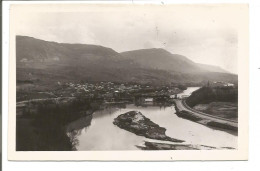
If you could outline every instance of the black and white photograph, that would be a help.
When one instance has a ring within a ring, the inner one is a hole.
[[[13,153],[26,152],[28,158],[34,159],[34,152],[53,152],[58,153],[71,151],[75,154],[82,152],[120,152],[120,154],[131,152],[153,152],[154,159],[160,159],[155,156],[158,151],[180,156],[185,153],[186,159],[196,160],[196,156],[188,155],[203,152],[205,158],[207,152],[216,152],[216,156],[211,153],[213,159],[221,159],[220,154],[227,152],[226,157],[230,159],[241,159],[237,152],[243,151],[241,158],[246,158],[247,142],[247,127],[248,110],[247,105],[248,23],[248,10],[246,5],[202,5],[190,5],[106,4],[34,4],[18,4],[10,6],[10,40],[12,48],[10,64],[12,72],[10,95],[12,103],[9,107],[9,138],[10,148]],[[140,156],[135,155],[138,161]]]

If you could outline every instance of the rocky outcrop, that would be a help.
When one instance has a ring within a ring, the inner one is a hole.
[[[162,127],[161,127],[157,124],[156,124],[149,119],[145,117],[142,113],[135,111],[131,111],[124,114],[119,115],[117,118],[115,118],[113,123],[119,127],[140,136],[144,136],[144,137],[152,139],[169,141],[176,142],[185,142],[182,140],[175,139],[170,137],[165,134],[166,129]]]

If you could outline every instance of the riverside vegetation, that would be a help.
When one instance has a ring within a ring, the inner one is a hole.
[[[16,88],[17,109],[16,118],[16,151],[42,151],[71,150],[75,149],[72,141],[66,134],[66,125],[71,122],[90,114],[102,107],[104,103],[110,104],[130,102],[142,102],[152,97],[154,102],[160,104],[172,104],[170,96],[178,94],[187,87],[194,86],[199,87],[204,85],[209,81],[213,82],[218,81],[228,82],[237,85],[238,76],[230,73],[216,66],[200,64],[196,63],[184,56],[171,53],[163,49],[143,49],[119,53],[110,48],[94,45],[59,43],[41,40],[25,36],[16,36],[16,77],[17,81]],[[191,98],[188,104],[192,107],[199,104],[195,102],[207,103],[218,101],[229,97],[220,95],[213,98],[207,97],[206,92],[203,96],[199,95]],[[165,138],[165,130],[159,126],[153,131],[160,130],[158,134]],[[53,100],[53,99],[67,98],[67,101]],[[134,98],[140,96],[139,101]],[[222,94],[220,90],[217,94]],[[145,133],[146,137],[150,135]]]
[[[237,106],[238,100],[238,91],[237,87],[203,87],[198,90],[192,93],[192,95],[187,98],[186,101],[187,104],[197,110],[199,110],[206,113],[225,118],[235,120],[237,120],[238,114]]]
[[[237,107],[238,97],[238,92],[236,87],[203,87],[194,92],[184,101],[186,102],[188,106],[192,107],[197,110],[200,109],[199,111],[204,112],[205,112],[210,115],[215,116],[221,117],[226,119],[230,119],[234,121],[237,121],[238,115]],[[205,119],[199,116],[193,115],[193,114],[189,112],[184,110],[180,111],[177,107],[176,103],[175,105],[176,111],[177,116],[196,122],[200,123],[207,126],[212,127],[226,131],[233,134],[237,134],[238,128],[239,127],[226,123],[228,122],[219,122],[212,120]],[[202,110],[198,106],[202,106],[201,105],[207,106],[206,110]],[[228,108],[232,103],[232,110]],[[214,110],[212,109],[214,106]]]
[[[83,99],[75,99],[64,102],[49,100],[44,101],[35,103],[27,104],[26,108],[22,110],[22,115],[17,116],[16,139],[16,150],[19,151],[69,151],[74,149],[73,144],[69,138],[66,133],[66,125],[71,122],[79,118],[93,113],[93,111],[97,109],[99,105],[98,104],[94,104],[87,100],[82,98]]]

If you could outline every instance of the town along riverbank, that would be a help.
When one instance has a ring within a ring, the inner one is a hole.
[[[230,149],[237,148],[237,137],[222,131],[219,131],[191,121],[181,118],[174,114],[175,112],[174,106],[170,106],[147,104],[143,106],[139,106],[132,103],[130,104],[122,104],[106,105],[101,102],[87,103],[90,101],[83,101],[78,103],[79,106],[74,111],[65,115],[75,115],[75,118],[67,119],[64,118],[60,123],[52,122],[42,122],[40,123],[50,127],[47,129],[39,124],[40,128],[35,122],[37,114],[38,104],[40,104],[46,100],[42,100],[37,102],[30,102],[29,106],[23,109],[19,107],[19,110],[17,114],[19,125],[17,133],[21,140],[18,144],[20,147],[16,149],[26,149],[23,151],[30,151],[43,150],[47,151],[66,150],[92,151],[99,150],[140,150],[139,146],[145,147],[144,142],[156,141],[158,143],[164,142],[164,144],[175,143],[175,142],[156,140],[137,135],[133,133],[120,128],[113,124],[114,119],[124,113],[131,111],[139,111],[153,122],[166,129],[165,134],[170,137],[186,141],[183,143],[178,143],[183,145],[187,144],[201,148],[201,146],[195,146],[199,144],[216,148],[227,147]],[[50,100],[47,104],[54,107],[56,104],[72,106],[77,106],[76,104],[72,105],[73,98],[63,98],[59,100],[57,99]],[[192,87],[184,91],[185,95],[189,95],[196,88]],[[30,109],[29,113],[36,115],[32,116],[22,114],[27,111],[24,109]],[[56,136],[49,135],[52,130],[56,130]],[[183,148],[184,149],[189,147],[178,146],[177,149]],[[47,136],[54,140],[46,140]],[[45,135],[43,136],[36,132],[41,132]],[[41,117],[45,118],[43,111]]]

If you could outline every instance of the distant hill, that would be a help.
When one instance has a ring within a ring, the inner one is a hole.
[[[202,70],[210,72],[216,72],[225,73],[229,73],[229,72],[217,66],[202,64],[197,64],[197,67],[198,65],[201,69]]]
[[[137,66],[139,65],[144,68],[156,70],[163,70],[171,73],[173,79],[177,79],[181,82],[196,82],[215,81],[225,81],[235,83],[237,83],[237,75],[232,74],[226,71],[219,67],[210,65],[196,63],[184,56],[176,54],[172,54],[164,49],[158,49],[155,48],[151,49],[145,49],[123,52],[120,54],[125,57],[126,60],[133,60]]]
[[[224,70],[219,67],[206,65],[204,64],[199,64],[195,63],[184,56],[176,54],[172,54],[169,52],[163,49],[158,49],[152,48],[154,49],[145,49],[130,51],[124,52],[120,54],[126,57],[126,59],[127,59],[135,61],[136,63],[141,65],[142,67],[156,69],[171,71],[173,72],[188,73],[209,72],[207,71],[213,72],[217,72],[226,73],[228,72]]]
[[[104,47],[95,45],[75,44],[70,44],[51,42],[41,40],[29,37],[23,36],[16,36],[16,45],[17,63],[19,67],[27,66],[32,63],[31,67],[51,65],[55,64],[56,65],[61,65],[86,66],[98,63],[98,65],[102,65],[106,62],[104,66],[111,64],[113,65],[118,64],[123,64],[120,61],[120,54],[109,48]]]
[[[237,75],[230,74],[217,67],[209,67],[205,65],[195,63],[184,56],[169,53],[168,51],[161,49],[148,49],[119,53],[110,48],[95,45],[79,44],[58,43],[41,40],[25,36],[17,36],[16,39],[17,78],[20,82],[29,81],[37,82],[42,85],[44,84],[48,85],[58,81],[64,82],[73,81],[77,82],[82,81],[94,82],[97,81],[134,82],[144,84],[148,83],[153,84],[184,83],[196,83],[209,81],[222,81],[237,82]]]

